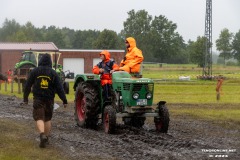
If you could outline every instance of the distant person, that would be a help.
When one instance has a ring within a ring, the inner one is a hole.
[[[7,74],[8,83],[11,83],[12,81],[12,75],[13,73],[11,69],[10,69],[6,72]]]
[[[36,126],[40,135],[40,143],[39,147],[41,148],[45,148],[47,143],[49,143],[48,140],[51,129],[51,121],[53,114],[53,107],[54,103],[55,93],[55,91],[63,102],[64,108],[66,108],[68,103],[64,91],[62,84],[58,75],[55,70],[52,69],[52,63],[51,58],[49,54],[44,54],[41,58],[39,62],[39,66],[35,68],[30,72],[29,76],[25,85],[24,96],[24,104],[28,104],[28,97],[30,93],[32,87],[33,97],[33,118],[36,122]]]
[[[217,81],[216,91],[217,95],[217,99],[219,102],[220,98],[220,94],[221,88],[223,81],[223,77],[221,76],[220,75]]]
[[[98,63],[98,64],[94,66],[92,72],[95,74],[100,74],[101,76],[101,84],[103,88],[104,96],[105,97],[104,100],[108,100],[111,95],[110,91],[112,83],[112,76],[111,74],[119,69],[119,67],[114,61],[110,59],[110,54],[107,50],[103,50],[100,54],[100,58],[102,61]]]
[[[137,48],[135,39],[133,37],[129,37],[125,40],[125,44],[126,46],[127,52],[123,60],[121,61],[119,70],[123,70],[130,73],[131,74],[139,74],[140,70],[140,65],[142,62],[144,58],[141,50]]]

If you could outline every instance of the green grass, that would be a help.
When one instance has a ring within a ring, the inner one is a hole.
[[[20,122],[17,122],[17,123],[12,120],[4,119],[0,119],[0,128],[1,126],[0,135],[0,159],[3,160],[30,160],[34,159],[43,160],[49,159],[47,160],[59,160],[63,159],[55,148],[41,149],[38,146],[37,142],[31,139],[27,138],[27,134],[31,132],[34,132],[34,129],[27,125]]]
[[[191,117],[191,118],[214,122],[226,128],[240,129],[240,106],[237,104],[231,105],[233,104],[214,104],[216,105],[210,104],[204,104],[206,105],[183,106],[185,107],[172,106],[169,108],[171,116],[174,117],[179,117],[177,116],[186,117]]]
[[[162,67],[159,67],[159,64],[144,64],[143,73],[144,76],[146,77],[150,77],[154,79],[174,80],[178,80],[179,76],[190,76],[191,80],[196,80],[197,78],[197,76],[201,76],[202,74],[202,68],[195,66],[197,65],[191,64],[180,64],[182,65],[176,64],[163,64]],[[240,71],[239,73],[240,67],[238,66],[227,66],[217,65],[213,65],[212,70],[213,76],[222,75],[223,75],[228,78],[235,78],[239,79],[240,77]]]
[[[164,100],[170,103],[222,103],[240,103],[240,85],[237,83],[231,83],[227,81],[223,82],[222,89],[219,102],[216,99],[216,92],[215,90],[217,82],[215,81],[199,81],[197,82],[191,82],[187,83],[177,82],[162,82],[155,84],[154,93],[154,103],[158,102],[160,100]]]

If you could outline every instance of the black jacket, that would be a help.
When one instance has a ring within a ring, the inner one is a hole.
[[[24,102],[28,102],[28,97],[31,91],[31,87],[33,86],[32,90],[34,99],[47,100],[54,100],[55,95],[55,91],[63,102],[65,104],[67,104],[67,101],[66,96],[64,92],[63,86],[58,75],[57,75],[56,71],[52,69],[52,63],[51,58],[49,54],[44,54],[40,60],[39,62],[39,66],[33,69],[30,73],[25,85],[24,96]]]

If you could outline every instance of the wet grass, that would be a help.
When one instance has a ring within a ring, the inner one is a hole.
[[[216,104],[212,104],[194,105],[189,104],[185,106],[182,103],[181,108],[177,105],[170,104],[169,111],[172,117],[176,117],[180,116],[185,118],[188,117],[201,120],[214,122],[223,126],[223,127],[235,129],[240,129],[240,105],[236,104],[220,103]]]
[[[154,93],[154,103],[158,102],[160,100],[164,100],[168,102],[169,103],[190,103],[194,104],[211,103],[240,103],[240,86],[238,81],[229,80],[225,80],[222,86],[219,102],[218,100],[217,102],[216,95],[216,87],[217,81],[205,81],[183,82],[164,82],[162,81],[155,84]]]
[[[28,138],[28,133],[33,132],[33,128],[29,126],[18,121],[17,123],[12,120],[6,119],[0,119],[0,159],[3,160],[34,160],[32,159],[39,160],[59,160],[63,159],[58,153],[57,149],[54,148],[42,149],[39,148],[37,143],[33,140]]]

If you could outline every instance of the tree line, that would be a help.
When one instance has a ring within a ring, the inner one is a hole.
[[[103,31],[95,30],[74,30],[66,27],[60,28],[53,25],[48,27],[44,26],[40,28],[35,27],[31,22],[27,22],[25,25],[21,25],[13,19],[12,20],[6,19],[0,29],[0,42],[53,42],[59,49],[125,49],[125,45],[124,41],[126,37],[132,36],[136,39],[138,48],[142,50],[146,62],[171,63],[185,64],[190,63],[194,63],[201,67],[204,63],[205,47],[205,42],[206,40],[204,36],[198,36],[196,41],[192,41],[184,42],[183,38],[177,31],[177,24],[168,19],[164,15],[154,16],[149,15],[147,11],[143,10],[136,11],[132,10],[128,12],[128,17],[123,23],[124,28],[118,33],[112,30],[104,29]],[[224,58],[224,61],[233,58],[240,62],[240,29],[236,34],[232,33],[226,28],[221,31],[218,39],[216,41],[216,47],[220,54],[219,56]]]

